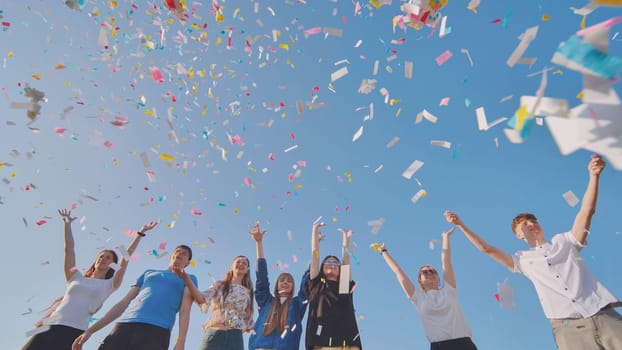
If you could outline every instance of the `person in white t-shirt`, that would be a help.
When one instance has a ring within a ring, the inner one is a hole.
[[[413,302],[421,320],[427,338],[431,345],[430,350],[478,350],[471,339],[472,333],[460,307],[457,294],[455,274],[451,260],[450,237],[455,228],[442,233],[442,248],[441,259],[444,284],[440,286],[440,278],[436,269],[428,264],[419,268],[418,281],[421,288],[416,287],[390,254],[384,244],[379,246],[378,250],[395,275],[407,296]]]
[[[605,167],[605,163],[598,155],[593,155],[588,165],[589,180],[580,209],[576,216],[571,230],[554,236],[550,243],[546,242],[542,228],[533,214],[527,213],[517,214],[512,223],[512,229],[517,238],[525,241],[531,249],[516,252],[513,256],[488,244],[465,225],[458,215],[449,211],[444,212],[447,221],[456,225],[477,248],[514,272],[523,274],[531,280],[539,297],[544,313],[550,321],[557,346],[561,350],[617,350],[622,349],[622,317],[613,308],[620,305],[619,300],[598,281],[587,268],[579,254],[587,244],[587,238],[596,206],[600,175]]]
[[[64,223],[64,241],[65,245],[64,258],[64,268],[67,287],[64,295],[53,302],[49,308],[49,312],[37,325],[36,334],[30,338],[21,350],[70,350],[74,341],[88,326],[89,318],[99,310],[106,299],[121,285],[128,261],[123,258],[117,271],[110,266],[118,261],[117,254],[112,250],[103,250],[99,252],[95,260],[83,276],[76,268],[76,260],[71,223],[77,218],[71,216],[71,210],[62,209],[58,211]],[[157,221],[151,221],[140,228],[126,252],[131,255],[147,231],[152,229],[157,225]]]

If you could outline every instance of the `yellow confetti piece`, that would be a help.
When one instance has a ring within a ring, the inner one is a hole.
[[[581,29],[585,29],[586,27],[586,20],[587,16],[583,16],[583,17],[580,23],[580,27]]]
[[[394,106],[393,105],[400,102],[400,100],[396,99],[390,99],[389,104],[390,106]]]
[[[399,107],[396,113],[396,117],[399,117],[401,113],[402,109],[400,108]]]
[[[332,220],[333,222],[337,222],[339,220],[335,217],[333,217]]]
[[[383,4],[376,0],[369,0],[370,4],[376,8],[380,8],[382,5]]]
[[[9,51],[7,55],[8,58],[12,58],[14,57],[14,53],[11,51]]]
[[[35,73],[31,75],[31,77],[37,80],[40,80],[42,76],[40,73]]]
[[[522,105],[516,112],[517,121],[516,125],[515,130],[522,130],[525,120],[529,117],[529,113],[526,106]]]
[[[192,267],[196,267],[197,264],[195,260],[191,260],[190,263],[190,264]]]
[[[298,184],[293,186],[295,190],[296,189],[300,189],[304,187],[303,186]]]
[[[202,243],[201,245],[200,243],[200,248],[204,248],[203,249],[207,247],[208,246],[204,243]]]
[[[218,37],[215,42],[215,46],[216,44],[217,46],[221,44],[222,40],[222,38],[220,37]]]
[[[12,178],[15,178],[16,176],[16,172],[12,172],[11,175]]]
[[[176,158],[173,156],[165,153],[161,153],[159,156],[159,159],[167,161],[174,161]]]
[[[370,249],[371,247],[374,251],[379,252],[380,250],[380,246],[382,246],[378,243],[373,243],[371,244],[370,245]]]
[[[154,115],[152,111],[149,109],[145,109],[144,112],[145,115],[152,117]]]
[[[238,214],[239,213],[239,209],[238,208],[234,208],[233,211],[234,214]]]
[[[0,163],[0,169],[4,167],[4,163]]]
[[[66,87],[70,87],[71,85],[72,84],[68,81],[67,81],[64,83]]]
[[[558,69],[552,73],[555,75],[563,75],[563,71],[561,69]]]
[[[285,43],[280,43],[279,46],[279,48],[289,51],[289,45]]]
[[[551,16],[547,14],[545,14],[542,16],[542,20],[545,21],[547,21],[551,19]]]
[[[224,21],[224,14],[222,13],[217,13],[215,17],[216,21],[219,22],[220,22]]]
[[[578,93],[576,97],[578,98],[576,99],[583,99],[584,95],[584,92],[582,91]]]
[[[111,7],[115,8],[119,6],[119,3],[116,1],[111,1],[109,2]]]

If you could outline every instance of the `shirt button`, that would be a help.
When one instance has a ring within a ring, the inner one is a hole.
[[[569,288],[564,288],[565,291],[569,290],[567,289]]]
[[[559,275],[556,275],[556,278],[559,278]]]
[[[573,304],[575,301],[573,298],[572,300]]]
[[[547,262],[548,266],[549,266],[553,265],[549,262],[548,264]]]

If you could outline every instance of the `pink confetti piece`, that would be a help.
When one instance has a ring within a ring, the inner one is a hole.
[[[307,165],[306,161],[299,160],[298,162],[297,160],[297,164],[302,167],[306,167]]]
[[[233,135],[235,136],[231,136],[230,139],[231,144],[237,144],[241,146],[244,146],[244,143],[239,135]]]
[[[252,180],[250,178],[246,177],[245,179],[244,177],[244,182],[247,186],[252,187],[253,183],[252,185]]]
[[[291,174],[288,175],[288,179],[290,183],[293,182],[294,178],[294,174],[289,173]]]
[[[62,134],[66,131],[68,130],[66,128],[56,127],[55,126],[54,132],[57,134]]]
[[[76,266],[74,266],[69,269],[71,272],[76,272],[78,270]]]
[[[444,64],[447,60],[452,57],[452,55],[451,51],[447,50],[446,51],[439,55],[435,60],[438,66],[440,66]]]
[[[165,241],[163,242],[161,242],[158,247],[159,250],[166,250],[166,248],[167,242]]]
[[[47,223],[45,220],[40,220],[35,223],[39,226],[41,226]]]
[[[292,261],[295,263],[299,262],[298,261],[298,259],[296,255],[293,255],[292,257]]]
[[[268,158],[269,158],[270,161],[274,161],[275,159],[274,154],[272,153],[270,153]]]
[[[157,82],[162,83],[164,82],[164,77],[162,73],[159,68],[155,67],[151,67],[150,70],[151,75],[153,80]]]
[[[113,147],[113,144],[109,141],[108,140],[104,142],[104,146],[107,148],[109,148],[109,149]]]
[[[140,253],[137,252],[132,255],[131,256],[129,260],[129,261],[133,263],[133,262],[137,261],[140,256]]]
[[[313,27],[315,28],[311,28],[304,31],[304,35],[307,36],[318,34],[322,32],[322,27]]]
[[[439,106],[448,106],[450,101],[450,97],[446,97],[444,98],[440,101]]]
[[[202,212],[198,211],[197,209],[193,208],[191,211],[192,215],[196,215],[198,216],[202,215]]]

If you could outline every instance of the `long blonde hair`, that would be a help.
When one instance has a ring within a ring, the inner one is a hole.
[[[263,335],[266,336],[278,329],[279,334],[283,332],[288,320],[288,313],[289,305],[292,299],[293,293],[295,289],[295,285],[293,277],[291,274],[284,272],[278,276],[277,281],[274,286],[274,299],[271,306],[264,326]],[[281,304],[281,298],[278,289],[278,285],[282,278],[288,278],[291,282],[292,286],[291,290],[287,296],[285,301]]]

